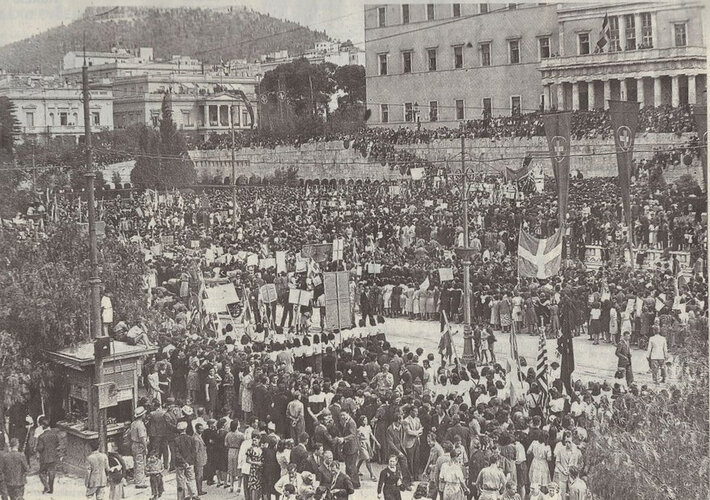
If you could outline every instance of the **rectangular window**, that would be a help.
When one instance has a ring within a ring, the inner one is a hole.
[[[92,115],[92,124],[96,126],[99,126],[100,124],[100,113],[98,112],[92,112],[91,117]]]
[[[609,36],[610,40],[609,49],[610,52],[617,52],[621,50],[620,40],[620,36],[619,21],[618,16],[609,16]]]
[[[454,3],[453,6],[453,17],[460,17],[461,15],[461,4],[459,3]]]
[[[434,4],[427,4],[426,9],[427,16],[427,20],[434,20],[435,15]]]
[[[511,114],[512,116],[516,116],[520,115],[521,109],[521,97],[519,96],[511,96]]]
[[[589,33],[580,33],[578,37],[579,45],[579,55],[585,55],[590,54],[590,37]]]
[[[189,111],[182,111],[182,117],[183,125],[186,126],[191,126],[191,116]],[[237,120],[240,118],[237,116],[233,119]],[[235,125],[240,125],[237,123],[235,123]]]
[[[542,94],[540,94],[539,105],[539,109],[540,111],[544,111],[545,107],[545,98],[544,93]]]
[[[539,39],[539,55],[540,59],[550,58],[550,41],[549,37],[543,37]]]
[[[640,16],[642,29],[641,31],[643,48],[653,48],[653,33],[652,24],[651,13],[641,13]]]
[[[624,16],[625,28],[625,33],[626,41],[625,50],[636,50],[636,42],[635,19],[635,14],[629,14]]]
[[[249,113],[248,115],[248,110],[244,109],[245,110],[242,110],[241,122],[241,126],[249,126],[251,125],[250,120]]]
[[[379,7],[378,10],[378,27],[385,27],[386,25],[386,8],[384,7]]]
[[[481,59],[481,66],[491,66],[491,46],[490,42],[480,43]]]
[[[32,128],[30,127],[34,127],[34,112],[26,112],[26,126]]]
[[[459,69],[463,68],[463,46],[458,46],[454,47],[454,68]]]
[[[482,102],[483,106],[483,112],[484,116],[490,117],[492,113],[492,98],[483,98]]]
[[[517,3],[508,3],[508,5],[507,5],[509,10],[513,10],[517,9]]]
[[[389,111],[388,104],[381,104],[380,107],[380,115],[381,123],[388,123],[389,121]]]
[[[479,13],[481,14],[485,14],[489,12],[489,7],[488,3],[483,3],[479,4]]]
[[[436,71],[437,67],[437,50],[435,49],[427,49],[428,70],[431,71]]]
[[[60,125],[62,126],[66,126],[68,123],[68,113],[66,112],[60,112]]]
[[[509,60],[510,64],[516,64],[520,63],[520,40],[509,40]]]
[[[408,4],[403,4],[402,7],[402,23],[405,24],[409,24],[410,20],[410,9]]]
[[[436,101],[430,101],[429,106],[429,120],[433,122],[438,121],[438,102]]]
[[[412,53],[413,52],[409,51],[407,52],[403,52],[402,56],[403,58],[403,73],[411,73],[412,71]]]
[[[405,122],[412,122],[414,118],[413,105],[411,102],[409,103],[405,103],[404,106],[404,116]]]
[[[388,73],[387,54],[379,54],[378,56],[379,68],[379,75],[387,75]]]
[[[455,103],[456,115],[455,119],[458,120],[464,120],[465,118],[465,113],[464,100],[456,100]]]
[[[648,49],[653,48],[653,25],[651,22],[651,12],[641,12],[641,41],[644,49]]]
[[[674,23],[675,45],[677,47],[682,47],[687,45],[686,23]]]

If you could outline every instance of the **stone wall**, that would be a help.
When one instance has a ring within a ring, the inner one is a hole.
[[[403,179],[398,170],[392,170],[376,161],[362,157],[358,151],[344,148],[341,140],[304,144],[299,147],[281,146],[274,148],[247,148],[236,151],[237,176],[265,178],[272,176],[277,169],[292,166],[298,167],[298,177],[303,180],[324,179],[348,180],[352,179],[391,180]],[[503,173],[506,166],[517,170],[528,153],[533,156],[533,163],[541,165],[547,175],[552,175],[551,163],[547,157],[547,146],[545,137],[533,137],[528,139],[508,138],[498,140],[484,139],[467,139],[465,143],[467,166],[482,172],[492,173],[496,172]],[[580,170],[585,177],[617,176],[617,166],[613,139],[583,139],[572,141],[570,170]],[[459,168],[461,144],[459,139],[439,139],[427,144],[396,145],[397,148],[410,151],[439,165]],[[198,179],[208,178],[222,181],[231,175],[231,150],[194,150],[189,153],[198,171]],[[671,144],[683,145],[691,136],[678,137],[674,134],[649,134],[637,134],[634,157],[638,159],[652,157],[654,147],[666,147]],[[691,174],[702,186],[702,171],[697,158],[688,168],[683,164],[668,167],[665,177],[669,183],[685,174]]]

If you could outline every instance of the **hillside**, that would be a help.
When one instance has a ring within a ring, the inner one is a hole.
[[[316,41],[327,39],[325,33],[313,31],[290,21],[282,20],[248,9],[240,7],[218,10],[191,8],[159,9],[151,8],[119,7],[98,18],[95,14],[107,11],[111,8],[87,8],[82,17],[66,25],[58,26],[30,38],[0,47],[0,69],[10,72],[29,72],[40,70],[44,74],[53,74],[59,71],[63,55],[68,51],[81,50],[84,32],[86,36],[86,49],[92,51],[108,51],[113,47],[132,49],[139,47],[154,47],[156,58],[165,58],[174,55],[188,55],[212,63],[235,58],[250,59],[264,53],[288,48],[290,53],[298,53],[312,47]]]

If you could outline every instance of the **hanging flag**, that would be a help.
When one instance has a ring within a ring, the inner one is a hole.
[[[606,46],[609,41],[610,37],[610,30],[609,25],[608,12],[603,19],[602,26],[600,32],[600,37],[597,43],[596,48],[596,52],[603,52],[604,47]]]
[[[518,271],[520,276],[542,279],[557,275],[561,264],[561,255],[563,239],[563,228],[558,229],[552,237],[544,239],[538,239],[532,236],[521,228],[519,237],[518,256]]]
[[[619,183],[623,207],[625,224],[628,230],[629,243],[633,246],[633,230],[630,200],[630,181],[632,168],[633,150],[638,121],[639,102],[609,100],[609,110],[611,125],[614,135],[619,176]]]
[[[560,305],[560,325],[561,335],[558,341],[557,349],[561,356],[560,377],[568,394],[572,395],[571,375],[575,369],[575,365],[573,345],[573,318],[578,316],[580,313],[574,310],[574,304],[568,297],[563,296]]]
[[[542,328],[539,335],[538,352],[536,366],[536,380],[540,388],[540,399],[538,406],[545,415],[546,412],[547,405],[549,398],[548,373],[548,358],[546,344],[546,339],[544,331]]]
[[[533,158],[531,154],[527,153],[526,157],[524,158],[520,169],[516,170],[506,167],[506,180],[511,181],[518,181],[527,176],[532,172],[530,166]]]
[[[558,218],[561,227],[565,223],[568,201],[570,157],[570,134],[572,113],[568,111],[564,112],[548,113],[543,116],[545,131],[547,138],[554,175],[557,183],[558,193]]]
[[[429,289],[430,285],[430,281],[428,275],[427,278],[421,283],[419,287],[420,291],[425,291]]]
[[[697,135],[699,140],[700,154],[703,172],[703,185],[707,187],[707,148],[708,144],[707,137],[707,109],[705,104],[693,104],[693,112]]]

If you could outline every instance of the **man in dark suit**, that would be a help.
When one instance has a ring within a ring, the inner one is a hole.
[[[26,475],[29,469],[26,457],[22,452],[18,451],[19,445],[19,440],[13,437],[10,441],[10,451],[0,455],[0,476],[4,477],[4,482],[10,499],[14,500],[23,498],[26,481]]]
[[[416,384],[418,379],[422,387],[424,384],[424,374],[425,376],[424,368],[418,364],[418,357],[415,355],[413,355],[410,360],[408,360],[405,366],[412,376],[412,383]]]
[[[389,453],[396,455],[398,459],[398,466],[401,473],[402,473],[404,486],[408,489],[411,483],[411,478],[409,477],[408,468],[404,444],[405,429],[402,423],[402,415],[401,410],[397,409],[395,415],[395,419],[387,429],[386,436]]]
[[[164,467],[167,471],[170,465],[169,441],[173,433],[173,428],[167,415],[167,410],[156,401],[157,405],[148,415],[146,421],[150,445],[151,449],[158,450],[159,456],[163,457]]]
[[[341,413],[342,425],[342,435],[343,439],[342,448],[343,459],[345,463],[345,473],[352,481],[352,485],[356,488],[360,488],[359,474],[357,468],[357,460],[360,448],[359,443],[359,438],[356,423],[349,413],[344,411]]]
[[[292,448],[290,458],[290,462],[296,464],[299,473],[303,471],[308,457],[308,453],[307,449],[305,445],[308,441],[309,437],[307,433],[303,432],[299,437],[299,441],[297,445]]]
[[[340,472],[340,464],[337,462],[333,462],[331,466],[332,474],[332,479],[330,485],[330,492],[333,499],[348,499],[358,486],[356,486],[354,480],[346,473]]]
[[[446,413],[444,406],[440,404],[436,409],[436,414],[433,418],[431,424],[432,428],[436,428],[437,439],[441,442],[443,442],[447,431],[451,424],[451,419]]]
[[[333,438],[327,427],[327,424],[331,417],[329,413],[321,413],[318,418],[319,422],[315,429],[314,428],[313,439],[314,443],[322,444],[325,450],[333,451],[336,446],[336,438]]]
[[[317,473],[317,478],[320,484],[328,488],[333,482],[332,462],[334,462],[333,453],[330,451],[325,451],[323,455],[323,462],[319,465]]]
[[[460,419],[458,415],[454,415],[451,419],[452,424],[446,432],[445,435],[445,440],[451,441],[453,444],[455,441],[455,436],[460,436],[461,442],[467,449],[470,441],[470,432],[469,428],[465,426],[460,423]]]
[[[56,470],[57,464],[61,461],[63,449],[60,440],[58,431],[51,428],[47,417],[41,417],[38,422],[44,430],[37,440],[37,450],[39,461],[39,476],[44,488],[43,493],[52,493],[56,474]]]
[[[624,370],[627,383],[629,386],[633,383],[634,379],[632,371],[630,344],[630,332],[627,331],[623,332],[622,340],[618,345],[615,353],[618,359],[618,370]]]

